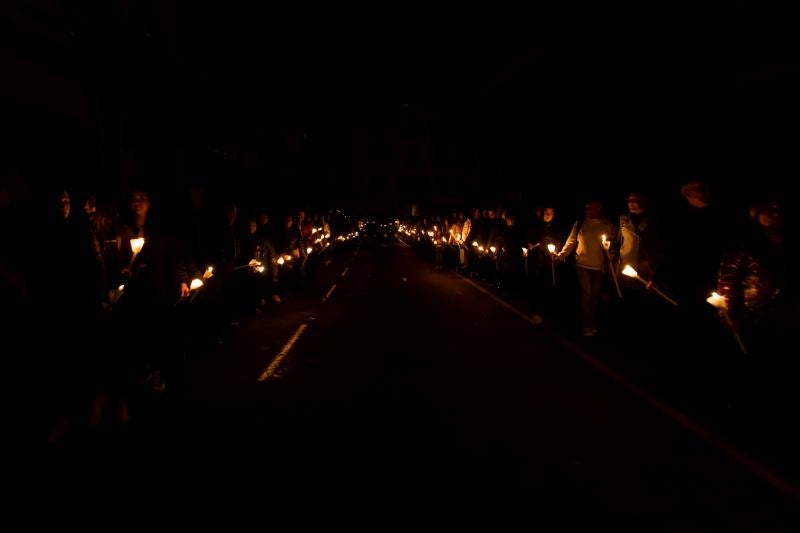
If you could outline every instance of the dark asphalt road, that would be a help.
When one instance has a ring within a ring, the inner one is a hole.
[[[232,328],[221,351],[190,363],[184,394],[160,412],[160,420],[134,439],[139,449],[157,449],[165,464],[203,452],[202,470],[255,475],[269,486],[301,488],[303,495],[404,493],[413,501],[445,499],[469,507],[490,498],[512,500],[517,513],[546,513],[579,523],[625,525],[641,531],[700,531],[709,530],[796,531],[796,502],[750,470],[592,367],[558,336],[536,328],[455,274],[437,272],[401,242],[363,243],[357,251],[344,251],[317,276],[316,290]],[[259,383],[258,379],[294,336],[296,341],[269,378]],[[322,302],[334,283],[337,288]]]

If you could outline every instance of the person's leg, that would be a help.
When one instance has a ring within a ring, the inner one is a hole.
[[[588,325],[585,325],[595,334],[597,330],[597,319],[599,308],[601,286],[602,288],[603,275],[602,271],[588,270],[590,283],[589,306],[590,312]]]
[[[584,334],[591,334],[594,323],[592,303],[592,271],[581,267],[576,267],[576,273],[579,289],[579,307],[581,319],[581,323]]]

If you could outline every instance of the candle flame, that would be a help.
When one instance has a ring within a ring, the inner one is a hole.
[[[630,265],[626,265],[622,272],[622,274],[626,276],[635,278],[639,276],[636,270]]]
[[[492,253],[495,253],[497,250],[498,249],[494,246],[492,246],[489,248]]]
[[[281,257],[277,259],[277,263],[280,265],[282,265],[286,262],[285,261],[283,257]]]
[[[125,286],[124,284],[120,285],[119,284],[118,291],[118,292],[122,292],[124,290]]]
[[[556,249],[556,247],[554,244],[551,244],[547,245],[547,248],[551,254],[555,253]]]
[[[482,246],[478,246],[478,250],[482,252],[484,251],[484,248]]]
[[[310,233],[314,234],[318,232],[318,229],[316,228],[312,228],[312,232]]]
[[[601,235],[601,240],[604,244],[607,240],[607,238],[606,234],[602,234],[604,235]]]
[[[473,247],[478,247],[479,245],[477,241],[473,241],[472,244]]]
[[[313,250],[313,248],[311,247],[306,248],[307,254],[311,254]]]
[[[434,236],[434,232],[433,231],[429,231],[427,232],[428,236],[432,237]]]
[[[707,302],[713,306],[719,309],[723,309],[723,310],[727,309],[727,299],[716,292],[712,292],[711,297],[707,298]]]
[[[132,253],[135,255],[141,252],[145,242],[145,238],[135,238],[130,240],[130,245]]]
[[[191,281],[190,288],[192,290],[196,290],[200,288],[204,285],[203,281],[197,278],[196,278]]]

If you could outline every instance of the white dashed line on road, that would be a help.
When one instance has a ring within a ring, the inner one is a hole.
[[[337,287],[337,286],[335,283],[329,290],[325,297],[322,300],[323,303],[329,299]]]
[[[295,344],[308,326],[307,324],[301,324],[294,334],[283,348],[280,353],[276,355],[261,375],[259,376],[258,381],[263,383],[275,374],[279,368],[281,363],[287,356]]]

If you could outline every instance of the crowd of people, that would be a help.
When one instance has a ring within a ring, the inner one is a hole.
[[[612,217],[601,199],[588,198],[581,215],[568,218],[554,201],[523,211],[489,208],[436,216],[398,219],[399,236],[436,264],[436,269],[450,269],[497,286],[500,292],[529,312],[532,324],[547,324],[562,332],[607,344],[611,338],[620,348],[645,361],[665,353],[679,361],[684,371],[697,372],[704,366],[713,368],[713,381],[729,380],[727,394],[735,387],[734,394],[780,391],[789,394],[794,388],[784,380],[798,369],[790,333],[800,317],[788,253],[787,233],[780,199],[774,196],[751,198],[747,205],[719,205],[709,183],[695,178],[682,184],[674,209],[656,210],[646,192],[634,189],[618,201],[626,207]],[[671,205],[662,197],[654,205]],[[729,374],[732,367],[738,368],[735,379]]]
[[[63,191],[35,198],[30,205],[2,212],[3,250],[0,262],[4,316],[11,317],[4,352],[11,358],[36,368],[36,419],[45,425],[49,440],[56,443],[77,426],[126,425],[130,417],[130,398],[141,394],[158,395],[180,378],[182,362],[192,354],[223,344],[223,332],[238,325],[240,317],[282,304],[284,299],[307,290],[319,265],[325,262],[336,243],[355,237],[351,219],[338,211],[311,215],[300,209],[270,210],[253,205],[242,208],[232,201],[210,202],[205,187],[196,184],[187,189],[185,205],[159,206],[145,187],[132,187],[125,203],[98,202],[94,195]]]
[[[302,210],[269,210],[252,205],[242,208],[232,201],[210,202],[204,186],[189,186],[182,208],[162,209],[145,188],[132,187],[122,210],[112,202],[98,202],[94,195],[61,191],[22,209],[2,211],[3,244],[0,256],[0,279],[10,357],[37,365],[41,404],[37,411],[53,443],[59,441],[76,422],[95,426],[113,419],[124,425],[129,417],[129,397],[137,391],[162,394],[179,375],[180,362],[192,352],[223,343],[222,331],[236,326],[241,315],[274,306],[311,285],[315,269],[338,243],[355,237],[358,223],[338,211],[309,215]],[[776,197],[755,198],[745,206],[718,206],[708,183],[694,179],[680,187],[682,202],[676,210],[656,211],[644,191],[632,191],[624,197],[625,210],[611,218],[600,198],[588,198],[581,216],[569,217],[554,202],[526,210],[475,208],[468,213],[396,219],[394,231],[440,269],[451,269],[495,285],[511,299],[526,304],[534,325],[549,324],[575,336],[623,339],[643,354],[681,338],[696,351],[756,363],[768,383],[791,376],[797,368],[789,334],[799,318],[781,203]]]

